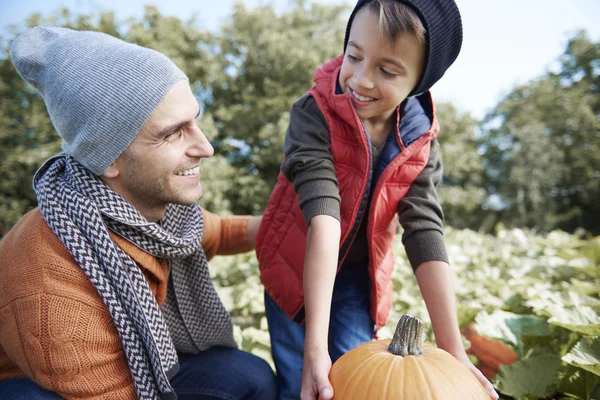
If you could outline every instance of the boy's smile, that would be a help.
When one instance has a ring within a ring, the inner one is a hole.
[[[350,88],[348,88],[348,92],[350,93],[353,104],[358,107],[362,107],[367,106],[371,103],[377,100],[376,98],[370,97],[365,96],[355,91]]]
[[[419,81],[423,68],[425,53],[425,43],[408,34],[401,34],[394,40],[385,36],[380,30],[377,17],[366,8],[358,12],[353,21],[346,51],[339,76],[339,82],[343,92],[348,93],[357,113],[365,125],[378,126],[382,124],[386,125],[399,104],[403,102]]]

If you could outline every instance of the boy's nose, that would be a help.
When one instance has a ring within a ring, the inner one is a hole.
[[[364,88],[367,89],[372,89],[374,85],[373,80],[369,71],[365,71],[364,67],[355,73],[354,78],[355,81],[358,87]]]

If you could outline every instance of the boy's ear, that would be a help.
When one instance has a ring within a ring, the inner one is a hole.
[[[117,166],[115,160],[100,176],[103,178],[108,179],[112,179],[116,178],[119,174],[119,170]]]

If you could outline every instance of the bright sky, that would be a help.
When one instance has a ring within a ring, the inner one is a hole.
[[[515,84],[524,83],[546,71],[564,50],[569,37],[579,29],[586,29],[593,41],[600,41],[600,0],[456,0],[461,11],[464,27],[464,40],[462,50],[456,62],[432,91],[434,99],[453,102],[459,109],[470,112],[476,117],[481,118],[487,110],[494,107],[498,102]],[[187,19],[194,13],[198,14],[201,26],[215,30],[231,12],[234,0],[34,0],[0,0],[0,29],[22,21],[32,12],[40,12],[46,15],[63,6],[75,12],[83,13],[105,9],[115,11],[119,20],[131,16],[141,16],[144,4],[151,3],[157,5],[161,13]],[[291,0],[242,0],[248,6],[273,3],[280,9],[284,9]],[[346,3],[351,5],[355,4],[355,0],[319,0],[331,4]]]

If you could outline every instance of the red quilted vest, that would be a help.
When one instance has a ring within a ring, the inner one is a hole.
[[[343,55],[321,66],[314,74],[315,86],[308,92],[313,96],[326,120],[331,139],[331,151],[333,155],[341,199],[340,209],[341,223],[340,256],[338,270],[353,238],[349,236],[357,230],[352,229],[360,214],[369,181],[370,149],[362,124],[352,105],[348,94],[336,95],[336,83]],[[378,329],[386,324],[391,309],[393,256],[392,249],[396,231],[396,215],[399,202],[406,194],[411,184],[423,169],[429,158],[430,142],[437,134],[440,128],[434,114],[431,130],[406,147],[402,142],[397,128],[397,141],[401,151],[384,170],[375,186],[371,203],[367,232],[369,247],[369,269],[371,284],[371,313]],[[262,281],[268,293],[290,318],[302,322],[304,315],[304,303],[302,278],[306,247],[307,227],[299,206],[299,201],[292,184],[280,173],[264,214],[257,237],[256,249]],[[400,117],[397,111],[398,123]]]

